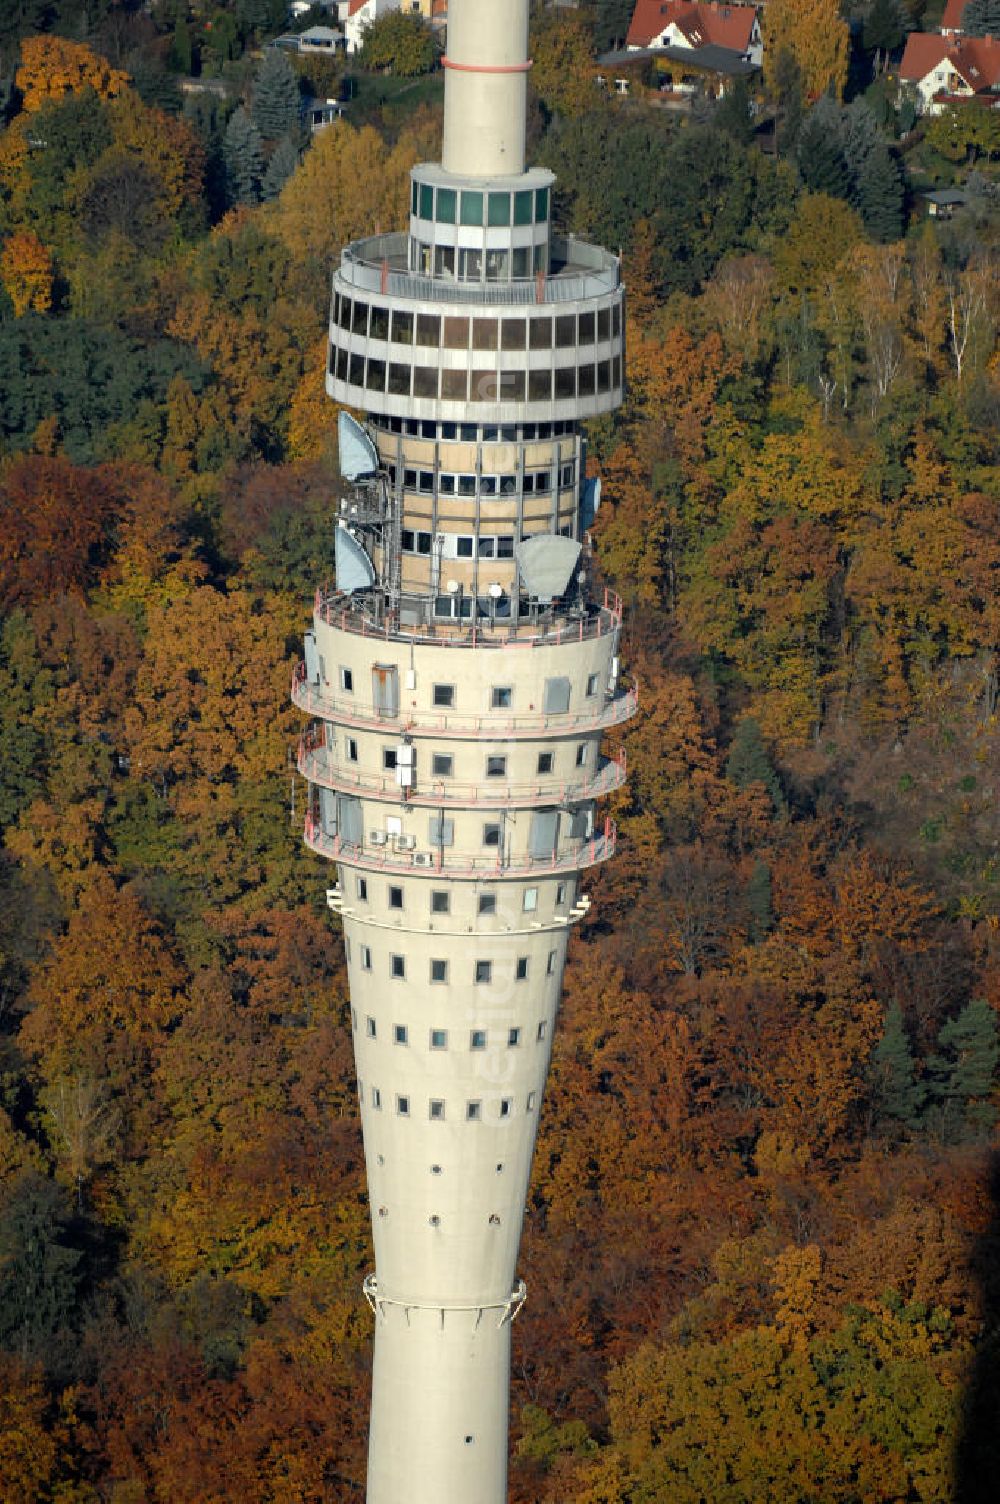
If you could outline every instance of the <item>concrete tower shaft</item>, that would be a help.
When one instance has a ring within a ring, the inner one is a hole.
[[[524,171],[527,72],[530,66],[528,58],[528,0],[463,0],[449,9],[447,55],[443,65],[449,70],[446,84],[442,165],[447,172],[470,177],[516,176]]]
[[[376,1320],[367,1504],[505,1504],[510,1327],[526,1295],[515,1268],[535,1139],[557,1012],[570,927],[588,911],[580,874],[615,853],[615,828],[598,806],[625,778],[624,754],[603,752],[602,736],[634,713],[637,699],[619,671],[620,602],[590,591],[588,526],[599,499],[580,422],[618,407],[623,391],[623,292],[615,256],[552,230],[552,173],[524,167],[527,0],[450,0],[444,162],[413,168],[408,233],[384,234],[345,247],[333,281],[327,392],[364,419],[342,431],[341,464],[353,487],[340,504],[336,582],[319,590],[292,696],[308,718],[297,765],[310,785],[305,842],[337,868],[327,900],[343,924],[376,1266],[364,1288]]]

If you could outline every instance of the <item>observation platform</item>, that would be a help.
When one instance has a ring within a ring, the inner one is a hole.
[[[449,880],[490,878],[498,880],[576,872],[610,859],[616,853],[617,827],[609,818],[601,832],[539,857],[521,853],[510,856],[499,850],[492,856],[478,856],[449,849],[446,856],[439,847],[433,851],[430,863],[414,862],[414,853],[365,846],[328,833],[311,815],[307,815],[304,828],[305,844],[318,855],[366,871],[406,875],[440,876]]]

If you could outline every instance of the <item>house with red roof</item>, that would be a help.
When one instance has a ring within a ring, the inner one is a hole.
[[[907,40],[899,72],[901,87],[912,91],[922,114],[936,115],[952,104],[978,103],[989,108],[1000,109],[1000,39],[911,32]]]
[[[402,9],[401,0],[347,0],[346,15],[342,15],[347,53],[359,51],[363,43],[364,30],[377,18],[392,11]],[[407,4],[406,9],[411,10],[411,5]]]
[[[727,4],[714,0],[637,0],[626,39],[626,46],[629,51],[668,48],[697,52],[707,47],[721,49],[757,66],[762,63],[762,42],[757,7],[753,5]]]

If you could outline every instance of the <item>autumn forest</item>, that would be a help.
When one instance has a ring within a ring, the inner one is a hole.
[[[538,16],[529,150],[557,172],[560,224],[623,251],[628,294],[628,396],[622,412],[589,428],[589,464],[605,485],[592,536],[596,571],[626,599],[625,666],[639,684],[641,712],[623,735],[629,784],[613,798],[620,854],[586,879],[591,913],[574,935],[521,1252],[530,1299],[514,1330],[512,1504],[941,1504],[992,1499],[1000,1460],[1000,1027],[1000,536],[995,165],[984,147],[972,206],[943,225],[926,219],[913,174],[948,183],[979,148],[921,127],[905,149],[892,105],[845,78],[818,100],[794,59],[765,83],[775,104],[769,133],[732,100],[678,117],[596,88],[591,64],[613,5]],[[8,1504],[312,1504],[363,1499],[372,1319],[359,1289],[372,1261],[342,949],[321,863],[304,849],[291,680],[316,585],[330,575],[339,487],[335,415],[323,389],[330,265],[344,242],[405,221],[410,166],[439,154],[440,78],[423,73],[407,95],[366,75],[343,120],[304,142],[297,96],[340,86],[256,50],[285,7],[222,5],[210,30],[178,4],[92,5],[85,41],[73,0],[1,25],[0,321],[0,1494]],[[198,68],[230,91],[181,94],[177,78]]]

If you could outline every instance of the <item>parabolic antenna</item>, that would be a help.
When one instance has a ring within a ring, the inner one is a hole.
[[[584,482],[581,506],[581,528],[586,529],[591,526],[599,509],[601,497],[601,477],[592,477]]]
[[[335,554],[336,586],[338,591],[346,593],[368,588],[375,583],[375,571],[368,554],[360,544],[341,523],[336,529],[335,540]]]
[[[341,474],[348,480],[356,481],[363,477],[374,474],[378,467],[377,452],[363,427],[348,413],[342,410],[338,416],[338,443]]]
[[[581,551],[581,543],[549,532],[533,536],[517,545],[515,551],[521,579],[529,595],[544,603],[563,595],[569,583]]]

